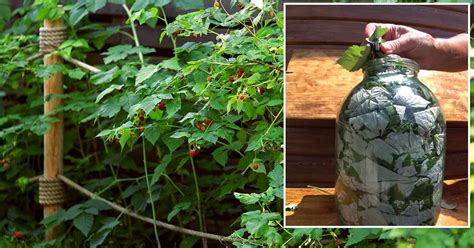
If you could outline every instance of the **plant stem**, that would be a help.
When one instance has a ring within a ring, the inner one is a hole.
[[[197,203],[198,209],[198,214],[200,229],[201,232],[204,232],[203,222],[202,217],[201,206],[200,193],[196,170],[195,168],[194,161],[192,156],[190,156],[191,163],[193,174],[196,190]],[[203,247],[206,248],[207,248],[207,240],[203,238],[202,237]]]
[[[132,30],[133,38],[135,42],[135,46],[139,49],[140,45],[136,30],[134,23],[134,22],[132,19],[132,15],[130,10],[125,3],[122,6],[126,12],[128,16],[130,23],[131,28]],[[143,55],[141,51],[138,51],[138,55],[141,63],[142,65],[144,64],[144,60]]]
[[[171,35],[169,36],[172,42],[173,46],[174,56],[177,58],[176,48],[177,46],[175,37],[172,36],[174,35]],[[161,11],[163,14],[163,18],[159,18],[161,19],[165,22],[166,28],[168,25],[168,23],[166,14],[163,7],[161,6],[159,7]]]
[[[145,139],[142,139],[142,146],[143,158],[143,162],[145,174],[146,181],[147,187],[148,192],[151,203],[152,211],[152,216],[155,223],[156,221],[156,216],[154,204],[152,196],[151,187],[149,182],[148,173],[147,162],[146,158]],[[157,247],[159,248],[161,247],[158,234],[157,225],[155,224],[153,225],[154,229],[154,232],[157,243]]]

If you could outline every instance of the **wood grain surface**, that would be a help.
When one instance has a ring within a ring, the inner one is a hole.
[[[344,51],[327,49],[323,50],[302,50],[295,50],[287,68],[286,83],[286,119],[335,119],[338,111],[347,94],[362,80],[363,76],[361,71],[355,72],[348,72],[340,66],[335,63]],[[468,115],[468,80],[467,71],[453,73],[434,71],[426,71],[422,70],[419,74],[419,79],[435,94],[439,101],[444,115],[448,125],[456,123],[467,125]]]
[[[334,188],[286,188],[285,226],[336,226],[340,225],[335,209]],[[462,179],[458,180],[445,180],[444,185],[443,199],[450,204],[455,204],[456,208],[452,210],[442,209],[438,220],[435,226],[468,226],[468,183],[467,179]],[[288,206],[296,207],[293,212],[288,210]]]
[[[460,12],[444,9],[431,8],[427,6],[391,5],[376,6],[358,5],[343,5],[335,7],[330,5],[319,5],[313,6],[302,5],[298,6],[287,6],[286,16],[287,20],[334,20],[347,21],[370,22],[391,23],[405,25],[415,27],[424,27],[461,33],[462,32],[467,32],[466,17],[467,19],[467,6],[460,6],[465,12]]]

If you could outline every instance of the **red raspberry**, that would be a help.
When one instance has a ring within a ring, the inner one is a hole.
[[[143,133],[145,129],[145,127],[141,126],[137,129],[139,129],[140,133]]]
[[[238,73],[239,77],[242,77],[243,76],[245,72],[243,68],[239,68],[239,72]]]
[[[257,92],[260,94],[264,94],[265,90],[265,88],[261,87],[257,87]]]
[[[165,103],[161,102],[159,104],[158,102],[158,107],[160,110],[164,110],[166,107]]]
[[[234,77],[229,77],[229,81],[231,82],[235,82],[236,80],[236,78]]]
[[[191,148],[190,152],[189,152],[191,157],[196,157],[198,154],[199,153],[198,150],[192,149]]]
[[[19,239],[23,238],[23,233],[19,231],[15,231],[13,234],[14,238]]]
[[[258,170],[259,169],[259,165],[257,164],[255,164],[252,166],[253,170]]]

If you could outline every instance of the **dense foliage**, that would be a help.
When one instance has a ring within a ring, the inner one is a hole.
[[[66,209],[42,222],[42,209],[37,200],[37,184],[27,180],[43,172],[42,135],[57,118],[43,115],[42,81],[58,71],[65,74],[65,94],[49,96],[45,99],[61,98],[65,117],[64,174],[99,195],[118,203],[139,214],[191,229],[243,238],[247,241],[233,243],[241,247],[268,246],[359,246],[398,245],[402,247],[435,243],[447,247],[469,246],[474,243],[471,229],[392,229],[286,229],[282,228],[283,158],[281,147],[283,140],[283,14],[277,10],[279,3],[267,1],[231,0],[234,11],[232,15],[217,0],[214,7],[204,9],[201,1],[189,0],[107,0],[62,1],[65,7],[57,8],[57,0],[26,1],[23,7],[10,11],[3,0],[0,4],[2,29],[0,36],[0,217],[0,247],[79,247],[88,246],[151,247],[159,241],[164,246],[190,247],[203,245],[201,239],[161,229],[155,230],[152,226],[111,210],[109,206],[93,199],[88,199],[70,188]],[[84,61],[89,53],[102,53],[103,64],[96,65],[102,72],[95,74],[69,64],[44,66],[41,59],[27,63],[26,58],[38,53],[38,31],[43,19],[65,18],[70,37],[56,53]],[[154,38],[158,44],[162,39],[173,44],[173,57],[164,59],[155,58],[155,49],[139,45],[140,38],[132,31],[138,26],[164,24],[163,35]],[[103,26],[88,19],[88,14],[105,7],[107,3],[122,5],[128,14],[127,21],[119,26]],[[65,233],[57,239],[43,242],[44,229],[60,223],[65,225]],[[200,9],[168,20],[162,8],[169,3],[180,9]],[[110,46],[105,42],[112,36],[120,33],[130,38],[130,43]],[[179,42],[183,39],[202,36],[209,38],[209,42]],[[209,241],[209,246],[220,245]]]

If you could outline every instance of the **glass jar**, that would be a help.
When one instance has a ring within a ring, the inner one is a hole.
[[[364,78],[351,92],[344,102],[338,115],[336,127],[336,150],[337,162],[336,203],[339,218],[343,225],[401,225],[405,226],[426,225],[434,225],[439,217],[443,183],[446,124],[437,99],[429,89],[418,80],[419,65],[414,61],[394,55],[390,55],[369,61],[364,68]]]

